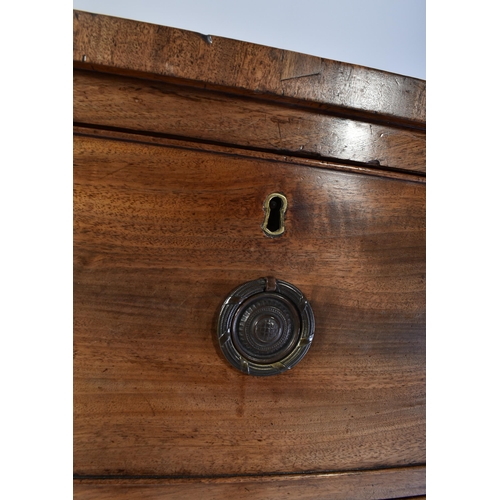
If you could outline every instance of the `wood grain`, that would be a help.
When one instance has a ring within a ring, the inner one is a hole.
[[[182,87],[165,83],[82,71],[74,71],[74,121],[81,123],[175,136],[262,150],[283,151],[290,155],[311,156],[342,161],[370,164],[375,168],[388,168],[425,173],[425,133],[421,131],[375,124],[331,115],[320,111],[287,106],[273,102],[225,94],[218,92]]]
[[[426,85],[425,81],[363,67],[302,54],[214,36],[209,37],[194,32],[78,11],[74,11],[74,50],[73,55],[75,67],[84,67],[125,74],[154,76],[158,78],[182,80],[186,83],[238,91],[252,95],[259,94],[270,98],[321,106],[331,109],[339,109],[355,115],[368,114],[390,122],[420,128],[425,128]]]
[[[74,398],[75,474],[194,476],[315,472],[403,466],[425,462],[425,185],[201,151],[82,137],[75,137]],[[311,301],[316,317],[316,335],[308,355],[291,372],[267,379],[248,377],[231,368],[215,346],[214,332],[219,307],[227,294],[239,283],[271,274],[297,285]],[[272,191],[284,192],[289,202],[285,235],[276,239],[265,238],[261,229],[264,198]]]
[[[187,139],[138,133],[134,131],[126,132],[118,130],[103,128],[96,128],[89,125],[74,125],[73,130],[74,135],[88,137],[97,137],[107,139],[163,146],[221,154],[250,159],[263,159],[269,162],[277,162],[294,165],[359,174],[378,177],[396,179],[421,184],[426,184],[426,177],[408,172],[374,168],[370,165],[340,163],[332,160],[308,158],[254,150],[244,149],[237,147],[206,142],[193,142]]]
[[[174,498],[178,500],[197,498],[208,500],[228,499],[269,500],[277,498],[285,498],[291,500],[313,499],[318,500],[344,500],[395,499],[404,497],[408,500],[415,498],[424,499],[420,495],[425,492],[425,467],[417,467],[318,475],[309,475],[207,479],[113,480],[74,480],[74,498],[80,500],[104,500],[113,498],[154,500],[162,498]]]

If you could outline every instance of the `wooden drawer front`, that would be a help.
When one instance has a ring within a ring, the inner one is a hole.
[[[295,107],[288,104],[169,84],[141,79],[75,70],[73,83],[74,95],[74,122],[96,125],[102,127],[140,131],[144,133],[174,136],[255,149],[340,160],[411,172],[425,173],[426,152],[425,147],[425,131],[378,123],[353,117],[338,116],[326,110],[304,107]]]
[[[408,465],[425,462],[425,185],[417,183],[341,172],[262,159],[98,138],[75,137],[74,398],[74,459],[76,475],[133,475],[200,476],[335,471]],[[310,300],[316,317],[316,335],[307,356],[286,374],[265,378],[248,377],[229,366],[216,346],[215,333],[218,311],[227,293],[240,284],[270,274],[298,286]],[[270,192],[283,192],[288,200],[285,235],[274,240],[263,235],[263,202]]]

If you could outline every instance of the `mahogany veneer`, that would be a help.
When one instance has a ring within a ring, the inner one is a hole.
[[[399,498],[425,495],[425,81],[266,47],[159,26],[74,11],[74,189],[74,465],[76,498],[305,498]],[[291,371],[271,377],[252,377],[235,370],[223,357],[216,340],[216,324],[222,301],[236,285],[270,275],[297,285],[310,300],[316,320],[315,338],[307,355]],[[284,193],[288,202],[284,235],[273,239],[263,233],[264,200],[272,192]]]

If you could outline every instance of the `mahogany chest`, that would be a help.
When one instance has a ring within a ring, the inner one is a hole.
[[[267,47],[160,26],[74,11],[74,491],[76,499],[201,498],[379,499],[425,496],[425,81]],[[247,302],[239,287],[252,281],[272,303],[263,302],[267,313],[256,312],[260,301]],[[269,354],[266,341],[283,330],[292,333]],[[284,360],[298,344],[305,346],[300,359],[290,367]],[[281,368],[265,377],[249,370],[253,365]],[[224,346],[234,340],[236,365],[231,363]],[[297,288],[297,301],[277,294]],[[306,301],[312,312],[305,320]]]

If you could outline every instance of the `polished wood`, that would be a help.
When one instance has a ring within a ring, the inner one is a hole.
[[[425,488],[425,82],[365,68],[227,39],[74,11],[74,457],[76,498],[276,498],[423,498]],[[316,333],[308,354],[291,371],[268,378],[250,377],[232,368],[219,350],[216,334],[217,315],[223,300],[237,285],[264,276],[274,276],[298,286],[310,301],[316,318]],[[287,197],[284,235],[269,239],[262,230],[265,197],[278,191]]]
[[[190,140],[173,137],[160,136],[145,134],[138,134],[133,131],[126,132],[122,130],[112,130],[105,128],[97,128],[87,124],[81,124],[73,126],[74,134],[79,136],[96,137],[121,140],[143,144],[152,144],[190,149],[194,148],[199,151],[222,153],[228,155],[235,155],[239,157],[264,159],[271,162],[277,161],[282,163],[305,166],[329,170],[335,170],[385,178],[397,179],[420,184],[426,184],[426,177],[422,175],[416,175],[410,172],[379,169],[367,164],[343,164],[332,160],[307,158],[299,156],[286,155],[255,150],[243,149],[228,145],[199,142],[194,143]]]
[[[321,471],[394,466],[425,462],[424,207],[424,185],[194,151],[91,138],[75,138],[75,371],[75,472],[81,474],[129,474],[200,475]],[[222,301],[235,285],[270,274],[295,284],[310,298],[316,317],[316,335],[310,351],[297,367],[284,375],[262,380],[244,375],[231,368],[214,346],[215,321]],[[286,233],[278,239],[265,238],[261,229],[265,196],[274,191],[284,192],[289,202]]]
[[[384,120],[418,128],[425,127],[426,81],[289,51],[213,36],[208,36],[184,30],[78,11],[74,11],[74,46],[73,57],[75,66],[107,71],[167,79],[183,80],[188,83],[254,94],[333,109],[356,115],[365,114]]]
[[[291,154],[369,164],[375,166],[425,173],[425,133],[421,131],[360,121],[271,102],[199,89],[188,88],[159,82],[81,71],[74,71],[74,121],[82,123],[132,130],[234,145],[261,150],[284,151]]]
[[[241,477],[206,479],[129,479],[113,480],[107,479],[75,480],[74,486],[75,500],[89,500],[122,498],[129,500],[141,499],[150,500],[163,499],[190,500],[194,498],[202,498],[206,500],[212,500],[236,498],[243,500],[266,500],[278,498],[285,498],[291,500],[342,500],[397,499],[403,497],[407,500],[426,498],[418,495],[424,492],[425,474],[425,467],[410,467],[404,468],[329,474],[322,474],[264,477]]]

